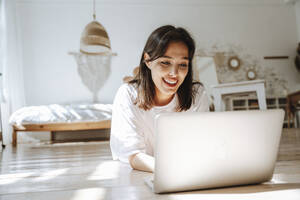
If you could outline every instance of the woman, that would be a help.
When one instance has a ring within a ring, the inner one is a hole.
[[[155,116],[161,113],[174,112],[200,112],[209,110],[209,101],[204,89],[200,83],[193,83],[192,76],[192,60],[194,55],[195,47],[194,41],[186,30],[182,28],[176,28],[170,25],[166,25],[157,29],[149,36],[142,54],[138,72],[133,79],[121,86],[116,94],[113,106],[113,111],[110,143],[113,159],[122,161],[130,164],[133,169],[151,172],[154,172],[154,120]]]

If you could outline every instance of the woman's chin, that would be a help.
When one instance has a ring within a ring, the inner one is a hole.
[[[177,92],[177,88],[164,88],[163,93],[165,95],[170,95],[170,96],[175,94]]]

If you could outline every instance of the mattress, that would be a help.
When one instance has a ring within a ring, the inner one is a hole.
[[[10,116],[9,123],[19,128],[24,127],[21,125],[30,124],[44,124],[63,123],[86,122],[95,122],[99,121],[110,120],[112,115],[112,104],[82,104],[66,105],[52,104],[50,105],[36,106],[32,106],[24,107],[16,111]]]

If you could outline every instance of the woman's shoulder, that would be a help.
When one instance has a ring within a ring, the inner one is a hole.
[[[132,95],[137,94],[137,86],[135,84],[129,83],[124,83],[120,86],[119,90],[125,93]]]
[[[197,111],[207,111],[209,110],[210,100],[208,95],[205,89],[205,88],[202,83],[198,82],[193,84],[194,96],[193,106],[192,110]]]
[[[135,85],[133,84],[127,83],[123,83],[119,88],[117,92],[116,97],[118,99],[123,99],[123,101],[126,99],[131,99],[129,100],[134,101],[136,99],[137,95],[137,89]]]
[[[195,96],[199,96],[200,95],[201,97],[204,92],[205,94],[205,89],[202,83],[200,82],[194,82],[193,85],[193,91],[195,95]]]

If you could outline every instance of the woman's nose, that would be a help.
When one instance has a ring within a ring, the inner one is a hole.
[[[177,76],[178,74],[178,67],[175,65],[173,65],[170,69],[169,75],[173,76]]]

